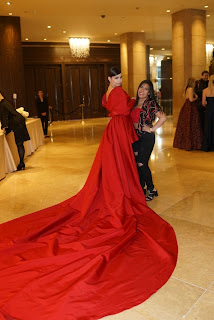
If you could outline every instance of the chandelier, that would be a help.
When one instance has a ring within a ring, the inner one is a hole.
[[[71,55],[76,58],[85,58],[89,56],[89,52],[90,40],[89,38],[74,38],[70,37],[69,40],[69,44],[71,52]]]

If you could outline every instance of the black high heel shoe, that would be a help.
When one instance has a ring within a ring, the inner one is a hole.
[[[24,163],[20,163],[17,167],[17,171],[24,170],[25,170],[25,164]]]
[[[157,190],[148,190],[148,194],[146,198],[146,201],[150,201],[154,199],[153,198],[158,196],[158,194]]]

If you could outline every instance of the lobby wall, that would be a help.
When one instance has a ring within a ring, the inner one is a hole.
[[[35,97],[39,89],[44,90],[44,94],[48,96],[49,103],[53,108],[52,114],[55,120],[73,119],[81,117],[81,111],[80,104],[85,103],[85,115],[87,118],[105,116],[107,113],[101,104],[102,97],[106,90],[108,85],[107,77],[108,71],[111,66],[120,66],[120,46],[116,44],[92,44],[90,50],[90,56],[86,59],[76,59],[71,56],[70,49],[67,43],[28,43],[24,42],[22,45],[23,53],[25,82],[26,102],[26,108],[32,117],[36,115]]]

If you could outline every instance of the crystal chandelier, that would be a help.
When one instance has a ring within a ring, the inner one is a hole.
[[[89,52],[90,40],[89,38],[74,38],[70,37],[69,40],[69,44],[71,51],[71,55],[76,58],[85,58],[89,56]]]

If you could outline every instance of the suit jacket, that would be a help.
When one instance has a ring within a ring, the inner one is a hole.
[[[42,116],[43,118],[42,113],[46,112],[46,116],[48,119],[49,112],[49,108],[48,101],[46,97],[43,97],[43,103],[40,99],[38,95],[36,99],[36,104],[38,116],[41,118]]]

